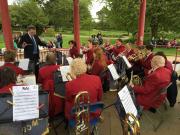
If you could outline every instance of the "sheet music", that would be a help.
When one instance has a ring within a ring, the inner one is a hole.
[[[29,59],[21,59],[20,58],[18,67],[23,69],[24,70],[28,70],[29,64]]]
[[[126,57],[127,56],[122,56],[122,57],[126,64],[128,68],[131,68],[132,66]]]
[[[4,65],[4,61],[0,61],[0,66],[3,66]]]
[[[61,65],[60,70],[62,77],[63,82],[67,82],[68,80],[66,77],[67,75],[70,71],[70,66],[62,66]]]
[[[138,113],[137,110],[136,106],[135,106],[129,91],[126,85],[118,94],[124,108],[126,113],[131,113],[135,116],[137,116]]]
[[[69,64],[70,66],[73,60],[73,58],[69,57],[67,57],[67,60]]]
[[[108,66],[108,70],[109,69],[114,80],[116,80],[120,78],[120,76],[118,74],[116,69],[113,64],[111,64]]]
[[[175,64],[171,64],[173,65],[173,69],[174,69],[174,67],[176,72],[180,72],[180,64],[176,64],[176,68],[175,69]]]
[[[18,121],[34,119],[39,118],[39,98],[38,89],[38,85],[32,85],[30,86],[13,86],[13,121]]]

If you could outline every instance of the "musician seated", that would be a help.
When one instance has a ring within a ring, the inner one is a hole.
[[[60,66],[58,65],[56,65],[56,57],[54,53],[49,53],[46,57],[46,65],[44,67],[40,68],[39,72],[38,81],[40,84],[41,82],[43,87],[45,90],[46,84],[46,82],[49,80],[53,80],[53,76],[54,72],[58,70]]]
[[[73,40],[69,41],[70,50],[69,51],[70,58],[71,57],[74,59],[78,57],[79,55],[79,53],[76,42]]]
[[[97,48],[95,49],[94,50],[94,54],[93,52],[94,57],[94,61],[92,65],[91,74],[94,75],[98,75],[99,76],[103,70],[104,71],[107,67],[107,65],[111,64],[109,60],[108,62],[108,60],[105,54],[104,54],[102,49],[101,48]]]
[[[158,52],[154,55],[156,56],[160,56],[164,57],[165,61],[165,67],[171,71],[173,71],[173,67],[171,62],[169,61],[164,53],[165,52],[159,51],[161,52]]]
[[[46,58],[47,65],[43,67],[39,70],[39,75],[38,82],[43,84],[42,85],[43,90],[48,91],[49,93],[49,116],[52,117],[56,116],[57,115],[62,112],[63,112],[64,106],[64,100],[61,98],[55,95],[54,94],[54,72],[58,70],[60,66],[58,65],[56,65],[56,57],[54,53],[49,53]]]
[[[5,93],[11,93],[12,87],[16,85],[16,79],[17,81],[16,74],[12,69],[8,67],[5,67],[1,69],[0,72],[0,94]]]
[[[126,49],[126,48],[123,44],[121,39],[117,39],[116,42],[116,44],[114,48],[113,49],[113,53],[117,58],[117,56],[127,50]]]
[[[71,72],[72,76],[75,76],[75,79],[71,81],[66,83],[66,90],[65,99],[66,97],[65,104],[65,115],[68,120],[69,120],[72,118],[71,114],[71,110],[74,105],[74,101],[77,94],[82,91],[87,91],[89,94],[91,104],[96,102],[101,101],[102,97],[102,86],[100,78],[98,76],[90,75],[86,74],[87,70],[87,66],[83,61],[82,59],[78,58],[79,59],[75,59],[70,66],[71,68]],[[97,115],[98,114],[94,115],[97,116]]]
[[[133,88],[136,95],[136,99],[138,104],[144,108],[144,109],[157,108],[161,105],[164,100],[166,96],[167,95],[161,95],[161,90],[169,85],[171,81],[171,71],[163,66],[165,66],[165,59],[161,56],[154,56],[151,63],[152,69],[152,73],[150,73],[144,81],[142,85],[143,86],[134,86],[132,83],[131,86]]]
[[[24,70],[18,67],[13,63],[15,63],[16,53],[15,51],[7,51],[5,52],[4,53],[4,61],[5,61],[4,65],[0,67],[0,69],[3,69],[4,67],[8,67],[12,69],[16,74],[18,76],[19,75],[23,75],[26,73],[23,71]]]

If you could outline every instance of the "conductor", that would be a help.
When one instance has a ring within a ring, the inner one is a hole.
[[[35,69],[34,72],[36,76],[36,78],[38,78],[39,62],[39,46],[43,46],[45,47],[47,46],[45,42],[44,44],[36,34],[36,27],[32,25],[31,25],[27,27],[27,33],[22,36],[20,40],[19,44],[23,49],[24,47],[24,58],[26,58],[31,59],[29,60],[33,62],[33,68]]]

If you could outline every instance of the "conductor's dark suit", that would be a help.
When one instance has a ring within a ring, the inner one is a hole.
[[[28,34],[23,35],[20,40],[19,44],[20,44],[21,47],[25,41],[28,45],[24,48],[24,58],[29,58],[30,60],[39,59],[39,45],[42,46],[46,46],[46,44],[41,41],[37,35],[33,36],[35,37],[29,37],[31,36],[27,33]],[[35,41],[35,42],[33,41],[34,39]]]
[[[24,42],[28,45],[26,47],[25,45],[24,52],[24,58],[29,58],[34,64],[33,63],[34,67],[32,68],[34,68],[34,72],[36,76],[36,81],[38,77],[39,65],[39,45],[42,46],[46,46],[46,44],[41,41],[37,35],[33,36],[34,37],[30,36],[27,32],[27,34],[23,35],[20,40],[19,45],[22,46]]]

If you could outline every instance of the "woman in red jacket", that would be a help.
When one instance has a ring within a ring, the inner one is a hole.
[[[171,71],[163,66],[165,66],[165,59],[161,56],[154,56],[151,63],[152,68],[152,72],[150,73],[144,81],[142,86],[134,86],[132,83],[131,85],[133,88],[136,95],[137,102],[139,105],[144,107],[144,109],[157,108],[161,105],[164,100],[166,96],[167,95],[161,95],[161,89],[166,87],[170,84],[171,80]]]
[[[71,114],[71,110],[74,105],[74,101],[77,94],[82,91],[87,91],[89,94],[91,104],[102,100],[102,86],[100,78],[98,76],[90,75],[86,74],[87,70],[87,66],[83,61],[82,59],[78,58],[73,61],[71,65],[71,72],[72,76],[75,76],[75,79],[71,81],[66,83],[65,106],[65,115],[68,120],[69,120],[72,118]],[[97,116],[96,114],[95,116]]]
[[[16,84],[16,74],[12,69],[8,67],[4,67],[4,68],[0,70],[0,94],[5,93],[11,93],[12,86],[15,86]]]
[[[74,59],[78,57],[79,55],[79,53],[76,42],[74,40],[70,40],[72,41],[69,41],[70,48],[69,53],[70,57],[72,57]]]
[[[101,79],[104,92],[108,91],[109,89],[109,74],[107,72],[103,73],[107,68],[108,65],[112,63],[109,61],[101,48],[97,48],[95,49],[94,50],[94,61],[92,65],[92,68],[90,73],[93,75],[96,75],[100,77]]]

